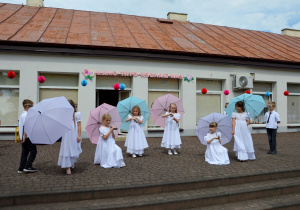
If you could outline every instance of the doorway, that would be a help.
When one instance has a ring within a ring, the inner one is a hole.
[[[97,90],[96,93],[96,107],[97,107],[103,103],[105,103],[109,104],[113,106],[117,106],[118,102],[127,98],[130,96],[130,91],[126,90],[122,91],[112,90],[105,90],[101,89],[103,90]]]

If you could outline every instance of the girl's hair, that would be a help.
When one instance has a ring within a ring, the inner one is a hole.
[[[75,112],[77,112],[77,109],[78,103],[74,103],[75,105]]]
[[[209,125],[210,129],[212,127],[217,127],[218,125],[218,123],[216,122],[211,122]]]
[[[243,112],[245,112],[245,108],[244,103],[243,101],[238,101],[237,103],[236,101],[235,107],[240,107],[241,108]]]
[[[68,100],[68,101],[74,109],[73,116],[74,126],[75,124],[75,114],[76,110],[74,101],[72,100]]]
[[[137,106],[133,106],[131,112],[132,115],[135,115],[133,113],[134,109],[137,109],[138,111],[138,116],[141,116],[141,112],[140,107],[136,105]]]
[[[111,120],[111,116],[108,114],[104,114],[101,119],[101,123],[102,122],[107,119]]]
[[[171,106],[174,105],[176,109],[175,112],[176,114],[177,112],[177,107],[175,103],[171,103],[169,106],[169,112],[171,112]]]
[[[74,109],[74,112],[76,112],[76,108],[75,104],[73,100],[68,100],[68,101]]]
[[[25,110],[26,106],[28,106],[32,107],[33,106],[33,102],[31,100],[27,99],[23,100],[23,103],[22,103]]]

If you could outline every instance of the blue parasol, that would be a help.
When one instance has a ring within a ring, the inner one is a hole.
[[[125,122],[128,117],[129,114],[131,114],[132,107],[137,106],[139,106],[141,110],[141,114],[143,117],[143,121],[142,126],[144,126],[148,119],[150,114],[150,112],[146,103],[146,101],[132,96],[119,102],[117,105],[118,110],[122,120],[121,129],[126,130],[128,131],[130,126],[130,121],[126,122]]]
[[[258,95],[248,94],[243,94],[239,96],[232,99],[225,110],[227,114],[231,117],[232,116],[232,112],[236,112],[235,106],[236,102],[240,101],[244,102],[245,108],[245,113],[246,111],[249,115],[249,118],[253,118],[261,114],[261,113],[266,106],[266,104],[262,96]]]

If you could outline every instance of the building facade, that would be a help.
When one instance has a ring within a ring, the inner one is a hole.
[[[171,20],[172,24],[150,18],[49,8],[40,8],[8,4],[1,4],[0,11],[10,13],[0,21],[0,73],[0,114],[2,121],[0,128],[0,139],[7,139],[11,138],[23,110],[22,101],[28,98],[36,103],[49,97],[64,96],[78,103],[78,110],[82,113],[83,137],[88,137],[84,128],[91,110],[103,103],[108,103],[116,106],[118,102],[130,96],[134,96],[146,100],[150,110],[152,104],[157,97],[170,93],[182,99],[185,111],[183,118],[180,123],[181,134],[185,136],[195,135],[195,130],[198,120],[202,117],[213,112],[223,113],[225,103],[234,97],[244,93],[246,89],[235,89],[233,83],[233,76],[238,75],[253,76],[253,87],[249,90],[254,94],[262,95],[266,103],[274,100],[277,104],[276,110],[281,115],[281,121],[278,132],[295,132],[300,130],[300,39],[281,35],[262,32],[255,32],[224,27],[194,24],[195,30],[186,22]],[[253,133],[265,133],[263,114],[253,119],[249,129]],[[146,136],[162,136],[162,128],[155,126],[150,117],[144,128]],[[19,12],[33,14],[29,22],[22,22],[18,17]],[[87,86],[82,86],[81,81],[85,79],[85,71],[94,72],[93,77],[87,80]],[[144,31],[139,33],[140,28],[131,26],[134,22],[133,17],[139,20]],[[113,90],[114,83],[123,83],[127,87],[123,90]],[[89,28],[84,27],[87,13],[91,19],[98,18],[90,23]],[[12,79],[7,77],[7,72],[12,70],[16,73],[16,77]],[[73,14],[71,23],[66,19],[61,23],[62,17]],[[37,79],[41,75],[46,78],[45,83],[39,83]],[[128,29],[124,29],[117,18],[122,18]],[[47,18],[52,20],[43,27],[41,23]],[[130,36],[134,38],[138,46],[133,46]],[[206,95],[201,92],[202,88],[208,89]],[[194,78],[190,82],[185,78],[190,76]],[[224,90],[229,90],[229,95],[224,95]],[[16,22],[21,26],[14,30]],[[89,39],[85,36],[87,31],[90,33]],[[283,91],[289,91],[289,95],[285,96]],[[110,28],[105,29],[107,20]],[[270,96],[265,96],[266,92],[270,92]],[[103,14],[108,18],[104,21]],[[64,36],[63,31],[69,31]],[[123,34],[129,32],[128,37]],[[99,33],[95,36],[97,29]]]

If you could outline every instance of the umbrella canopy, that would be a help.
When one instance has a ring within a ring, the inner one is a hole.
[[[118,101],[117,108],[118,110],[122,121],[121,128],[121,129],[129,131],[130,121],[126,122],[127,117],[128,119],[128,114],[130,114],[133,107],[135,106],[139,106],[141,110],[141,114],[143,117],[143,121],[142,126],[144,126],[148,119],[150,114],[146,101],[132,96],[128,98],[119,102]]]
[[[199,121],[195,132],[199,139],[202,144],[207,145],[207,143],[204,139],[205,136],[210,132],[209,129],[209,125],[212,121],[213,122],[219,123],[218,124],[216,132],[220,132],[221,134],[221,144],[223,145],[231,141],[232,135],[232,122],[229,116],[217,113],[212,113],[200,119]]]
[[[245,112],[247,112],[248,113],[250,118],[253,118],[259,115],[261,115],[260,114],[266,106],[266,104],[262,96],[258,95],[248,94],[243,94],[239,96],[232,99],[225,110],[227,114],[231,117],[232,116],[232,112],[236,112],[235,106],[236,102],[241,101],[243,101],[245,105]]]
[[[117,108],[114,106],[104,103],[99,106],[91,111],[85,128],[89,136],[90,140],[93,144],[97,144],[100,136],[100,132],[99,129],[101,125],[101,119],[104,114],[109,114],[111,117],[111,125],[120,129],[121,123],[122,122]],[[118,130],[115,131],[115,136],[119,135],[118,134]]]
[[[161,116],[165,114],[165,112],[169,111],[169,107],[171,103],[172,103],[176,104],[177,108],[177,113],[180,113],[182,119],[183,113],[184,115],[184,110],[182,102],[182,100],[178,98],[171,94],[168,94],[157,98],[153,104],[150,113],[151,111],[151,114],[154,124],[158,125],[162,127],[165,127],[165,118],[161,118],[163,117]]]
[[[45,99],[40,102],[29,109],[25,121],[24,129],[27,135],[34,144],[53,144],[69,130],[71,129],[71,123],[73,120],[74,108],[70,104],[64,96],[60,97]]]

